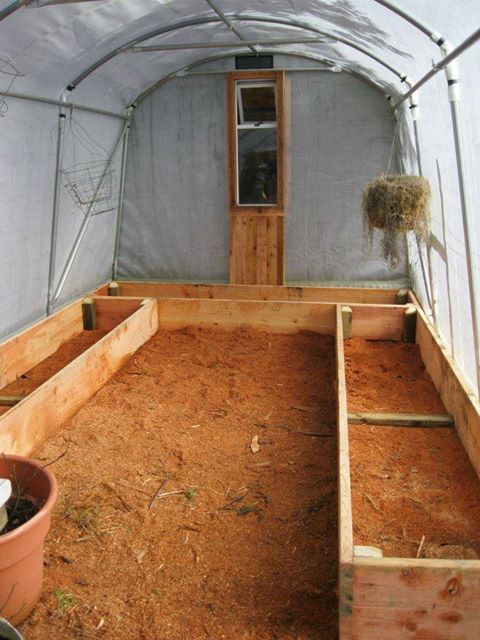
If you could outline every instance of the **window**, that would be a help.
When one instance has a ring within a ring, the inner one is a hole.
[[[237,70],[260,69],[273,69],[273,55],[244,55],[242,56],[236,56],[235,61]]]
[[[270,206],[278,204],[278,164],[277,160],[278,148],[277,121],[277,88],[275,80],[237,80],[235,84],[236,94],[236,202],[237,206]]]

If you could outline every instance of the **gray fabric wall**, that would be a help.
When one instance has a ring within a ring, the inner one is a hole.
[[[135,112],[128,154],[124,211],[119,260],[119,277],[140,279],[149,278],[207,281],[229,281],[229,233],[227,209],[226,107],[225,76],[212,74],[178,78],[166,82],[141,103]],[[405,259],[396,271],[390,271],[381,257],[378,243],[369,249],[362,230],[361,194],[364,183],[386,170],[393,136],[392,116],[385,98],[356,77],[345,73],[289,72],[292,88],[291,149],[291,204],[286,227],[286,276],[288,281],[324,281],[399,280],[406,276]],[[278,55],[275,66],[312,67],[312,62]],[[232,60],[206,65],[202,69],[232,68]]]
[[[381,280],[399,279],[406,274],[405,259],[395,271],[390,271],[382,258],[378,240],[370,247],[364,235],[361,206],[363,185],[387,169],[393,134],[392,115],[386,100],[358,78],[345,73],[291,73],[291,204],[286,227],[286,279],[296,281],[332,280],[337,281]]]
[[[4,337],[43,317],[46,312],[55,169],[58,109],[52,106],[31,103],[8,98],[8,111],[0,121],[1,142],[0,149],[0,219],[2,226],[0,237],[0,337]],[[113,253],[115,211],[93,217],[62,293],[56,304],[57,308],[111,276]],[[100,143],[107,152],[111,150],[123,123],[117,119],[76,112],[74,116],[84,139],[78,140],[71,130],[70,112],[67,117],[63,163],[64,168],[95,159],[95,144]],[[61,193],[56,266],[56,282],[60,276],[84,215],[62,186]],[[115,183],[114,205],[118,200],[118,189]]]

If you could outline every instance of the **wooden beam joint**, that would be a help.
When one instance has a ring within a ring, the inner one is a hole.
[[[342,306],[341,311],[343,331],[343,335],[344,339],[348,339],[352,337],[352,326],[353,312],[351,307],[347,306]]]
[[[97,322],[96,317],[96,304],[94,298],[84,298],[82,302],[82,310],[83,326],[84,330],[92,330],[96,329]]]
[[[404,341],[408,343],[415,343],[416,339],[417,310],[413,304],[408,304],[405,310],[404,325]]]

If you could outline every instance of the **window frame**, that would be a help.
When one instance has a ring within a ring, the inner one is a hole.
[[[284,215],[284,169],[285,165],[284,152],[284,72],[280,71],[264,70],[266,71],[247,71],[231,72],[228,77],[228,106],[229,140],[229,171],[230,213],[249,215],[256,213],[271,215]],[[276,128],[277,138],[277,204],[238,204],[239,195],[238,156],[238,130],[259,128],[269,129]],[[240,87],[239,81],[256,86],[261,82],[275,84],[276,108],[276,122],[270,121],[257,126],[253,123],[239,124],[237,109]]]

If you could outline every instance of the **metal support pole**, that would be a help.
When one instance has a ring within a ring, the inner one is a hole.
[[[425,268],[423,257],[422,247],[417,235],[415,233],[415,237],[423,275],[427,299],[430,308],[434,326],[437,328],[436,295],[434,284],[431,254],[431,243],[429,237],[427,241],[426,249],[427,253],[428,275],[429,286],[427,287]],[[414,135],[418,170],[419,175],[423,176],[423,168],[419,129],[418,125],[419,115],[419,106],[416,98],[416,94],[412,94],[410,98],[410,111],[412,116],[413,122]]]
[[[117,118],[125,120],[125,116],[122,114],[110,111],[95,108],[84,105],[76,104],[60,100],[37,96],[31,96],[31,95],[8,91],[4,97],[11,98],[56,106],[64,106],[71,109]]]
[[[465,180],[464,157],[459,113],[458,108],[458,89],[457,78],[453,78],[450,73],[448,78],[450,107],[452,120],[460,198],[467,267],[471,315],[472,319],[477,383],[477,399],[480,393],[480,342],[479,338],[480,332],[477,293],[479,289],[478,266],[473,262],[474,246],[471,234],[473,227],[473,215],[469,205],[465,187]]]
[[[251,46],[261,46],[263,47],[289,44],[336,44],[336,40],[321,36],[317,37],[305,37],[274,39],[267,40],[260,38],[256,40],[240,41],[231,42],[231,41],[214,42],[210,41],[185,43],[171,43],[155,45],[136,45],[131,49],[134,53],[179,50],[225,48],[239,48]]]
[[[47,295],[47,300],[46,315],[50,315],[53,302],[53,286],[55,275],[56,252],[57,242],[60,197],[61,179],[61,170],[63,151],[64,134],[66,115],[65,101],[66,97],[63,93],[59,115],[57,137],[56,162],[55,173],[52,222],[51,231],[50,252]]]
[[[236,28],[231,21],[223,12],[218,6],[214,0],[205,0],[211,8],[230,30],[233,33],[240,39],[238,40],[244,41],[242,34]],[[253,45],[249,45],[249,49],[257,56],[257,51]]]
[[[123,140],[128,124],[126,122],[112,152],[111,156],[106,166],[95,191],[93,199],[85,216],[81,226],[78,232],[62,273],[59,282],[52,299],[52,304],[58,299],[62,291],[79,248],[93,214],[95,205],[104,183],[117,152]]]
[[[447,68],[459,55],[477,42],[480,38],[480,28],[479,28],[457,47],[454,49],[440,61],[435,64],[432,69],[428,72],[402,96],[398,102],[392,107],[395,109],[413,94],[440,71]]]
[[[127,120],[125,132],[123,139],[119,189],[115,239],[114,250],[114,255],[112,271],[112,279],[115,280],[117,278],[118,262],[121,228],[123,217],[124,196],[125,180],[128,143],[132,116],[134,107],[128,107],[127,112]]]

